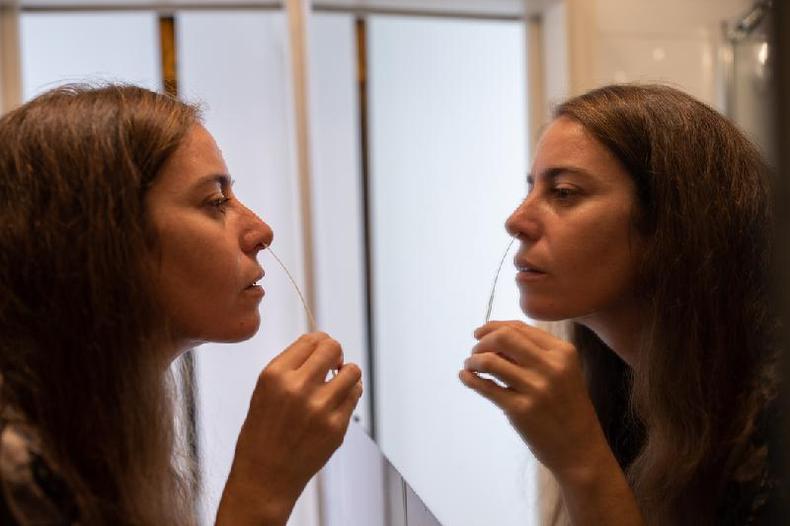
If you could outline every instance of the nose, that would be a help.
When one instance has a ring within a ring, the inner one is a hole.
[[[505,223],[505,228],[510,235],[524,241],[534,241],[541,235],[541,224],[537,205],[532,196],[528,195],[526,199],[515,209],[507,219]]]
[[[245,207],[245,223],[241,237],[241,247],[244,252],[255,256],[260,251],[266,248],[272,244],[274,233],[270,226],[266,223],[256,214]]]

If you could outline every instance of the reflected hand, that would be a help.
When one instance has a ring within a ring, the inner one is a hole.
[[[488,322],[476,330],[474,336],[478,341],[459,375],[462,382],[501,408],[537,458],[561,480],[591,467],[592,463],[612,456],[588,393],[577,351],[572,344],[557,338],[542,330],[517,321],[500,322]],[[486,373],[497,379],[504,387],[491,380],[479,377],[477,373]]]
[[[323,333],[310,333],[301,337],[273,360],[260,374],[250,404],[249,411],[238,438],[234,460],[218,511],[217,524],[250,524],[284,525],[297,499],[310,479],[319,471],[342,442],[354,409],[362,393],[361,370],[354,364],[343,364],[343,353],[339,343]],[[330,369],[339,369],[339,373],[329,381],[324,381]]]

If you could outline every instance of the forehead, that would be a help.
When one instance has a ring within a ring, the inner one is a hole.
[[[610,151],[594,138],[590,134],[579,122],[566,117],[560,117],[551,122],[543,133],[537,145],[533,169],[535,176],[548,169],[558,167],[572,167],[581,169],[594,175],[605,177],[609,175],[630,178],[622,165]]]
[[[227,169],[221,152],[213,137],[202,125],[196,124],[187,134],[183,141],[167,161],[161,173],[161,184],[180,186],[188,185],[207,175],[227,173]]]

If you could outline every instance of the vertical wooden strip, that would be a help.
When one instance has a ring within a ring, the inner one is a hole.
[[[595,0],[566,0],[567,29],[569,64],[569,72],[570,96],[579,95],[595,87],[595,83],[597,63],[597,23],[596,4]]]
[[[304,283],[303,292],[305,301],[312,312],[317,313],[315,284],[314,241],[312,211],[311,158],[309,115],[307,20],[310,6],[309,0],[286,0],[285,5],[287,11],[289,44],[291,67],[296,149],[297,175],[302,232],[303,277]],[[308,503],[315,505],[314,511],[319,525],[326,525],[325,479],[323,473],[319,472],[315,478],[315,499]],[[313,332],[318,328],[308,319],[308,329]]]
[[[368,417],[370,435],[373,440],[377,438],[376,401],[376,374],[373,271],[372,264],[372,221],[370,179],[370,162],[368,88],[367,27],[365,17],[357,17],[355,23],[357,70],[360,159],[361,193],[363,217],[363,251],[365,260],[366,338],[366,354],[369,373],[365,390],[368,401],[369,412]]]
[[[18,6],[10,5],[0,5],[0,115],[19,105],[22,101],[21,86],[21,66],[19,32],[19,22],[20,12]]]
[[[544,51],[544,37],[542,16],[532,16],[525,20],[524,28],[526,41],[526,63],[527,109],[527,118],[530,159],[534,155],[537,142],[543,126],[548,118],[545,84]]]
[[[317,311],[316,305],[313,230],[312,213],[309,123],[307,36],[306,19],[308,7],[308,0],[286,0],[289,30],[291,67],[295,122],[297,174],[299,187],[300,208],[302,223],[303,271],[305,301],[313,313]],[[309,319],[308,322],[309,330],[313,331],[317,329]]]
[[[175,31],[175,17],[163,15],[159,17],[160,49],[163,90],[170,95],[178,97],[177,59]]]

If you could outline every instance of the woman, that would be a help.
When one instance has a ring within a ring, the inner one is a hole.
[[[757,151],[732,124],[711,109],[675,89],[659,86],[608,86],[561,104],[537,146],[527,197],[506,222],[507,231],[521,242],[515,261],[522,310],[533,320],[572,320],[572,337],[569,343],[521,322],[491,322],[475,330],[478,342],[459,377],[468,386],[501,407],[538,459],[552,474],[560,488],[559,509],[576,525],[757,524],[765,520],[776,500],[777,475],[766,424],[776,414],[773,369],[774,319],[767,300],[770,224],[766,171]],[[489,373],[506,385],[499,385],[474,373]]]
[[[195,524],[188,460],[177,453],[173,416],[173,385],[168,376],[170,362],[183,352],[205,341],[232,342],[248,339],[258,331],[262,271],[255,256],[273,240],[272,229],[234,197],[227,169],[213,138],[202,126],[197,108],[140,88],[109,86],[103,88],[67,87],[51,91],[0,118],[0,471],[2,524]],[[300,492],[340,444],[361,391],[359,368],[343,362],[341,347],[325,334],[306,334],[277,357],[260,374],[238,442],[232,468],[218,509],[217,524],[284,524]],[[341,368],[335,379],[324,383],[328,370]]]

